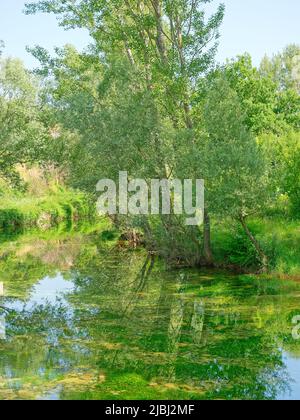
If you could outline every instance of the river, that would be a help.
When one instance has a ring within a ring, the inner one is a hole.
[[[293,318],[300,314],[300,283],[206,270],[167,270],[161,261],[149,256],[142,250],[135,251],[115,248],[96,231],[91,233],[69,232],[31,233],[2,238],[0,242],[0,282],[3,295],[0,299],[0,400],[156,399],[240,399],[263,400],[300,399],[300,340],[293,338]]]

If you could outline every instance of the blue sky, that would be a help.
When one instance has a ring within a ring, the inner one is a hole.
[[[226,16],[221,31],[222,35],[217,60],[222,62],[229,58],[248,51],[252,56],[255,64],[258,64],[265,53],[271,55],[280,50],[290,43],[300,43],[300,0],[223,0],[226,6]],[[16,56],[22,59],[28,67],[33,68],[36,64],[35,60],[25,50],[26,45],[32,46],[38,44],[50,50],[55,46],[61,46],[67,43],[72,43],[80,49],[84,48],[89,42],[89,35],[83,30],[65,31],[59,28],[55,17],[47,15],[25,16],[22,12],[26,0],[0,0],[0,37],[6,44],[6,55]],[[208,10],[212,9],[213,5],[209,5]],[[215,0],[214,4],[220,3]]]

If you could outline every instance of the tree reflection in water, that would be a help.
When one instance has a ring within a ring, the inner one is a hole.
[[[284,364],[283,351],[299,354],[299,344],[291,339],[291,318],[299,309],[299,288],[298,284],[243,276],[234,276],[218,272],[201,272],[187,270],[167,271],[159,261],[141,251],[117,251],[104,246],[97,235],[79,235],[61,240],[55,238],[55,245],[48,238],[40,249],[40,254],[27,242],[14,244],[0,263],[0,272],[7,292],[2,303],[1,315],[5,314],[7,339],[0,342],[0,399],[34,399],[38,398],[61,399],[267,399],[275,399],[282,395],[288,396],[288,387],[293,385]],[[45,299],[30,305],[36,287],[49,278],[60,276],[60,289],[56,299],[47,302],[47,294],[45,289]],[[50,248],[51,258],[46,255]]]

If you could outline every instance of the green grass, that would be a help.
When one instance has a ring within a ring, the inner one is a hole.
[[[44,195],[38,196],[6,193],[2,195],[0,203],[0,231],[7,232],[13,232],[24,229],[40,229],[44,232],[60,225],[64,225],[64,230],[70,230],[75,225],[93,220],[95,215],[95,207],[86,195],[80,192],[60,187],[49,189]],[[271,274],[282,275],[300,278],[300,221],[274,214],[260,219],[253,219],[248,221],[249,227],[259,241],[262,247],[269,258]],[[221,266],[233,266],[247,272],[258,272],[260,263],[257,253],[243,231],[240,225],[227,221],[223,221],[212,225],[212,245],[216,263]],[[101,229],[104,242],[116,243],[120,235],[108,222],[106,218],[105,226]]]
[[[300,277],[300,221],[293,220],[277,217],[264,218],[249,220],[248,224],[268,256],[270,264],[270,273],[291,276]],[[240,226],[225,222],[214,225],[212,235],[212,245],[217,263],[224,263],[239,267],[246,270],[253,271],[259,267],[259,259],[252,245],[243,232]]]
[[[0,229],[5,230],[22,228],[37,227],[43,229],[48,229],[62,222],[67,222],[71,224],[80,220],[89,218],[93,215],[94,210],[89,199],[85,194],[71,190],[68,190],[60,187],[55,190],[51,190],[44,195],[39,197],[27,195],[23,196],[19,195],[6,195],[1,197],[0,208]]]

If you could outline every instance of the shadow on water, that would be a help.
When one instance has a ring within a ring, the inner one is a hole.
[[[300,313],[300,286],[295,283],[261,279],[253,276],[233,276],[223,272],[189,270],[167,271],[159,261],[141,251],[118,251],[101,240],[97,232],[88,234],[78,233],[42,235],[22,235],[0,244],[0,281],[3,285],[4,295],[0,300],[0,320],[5,320],[5,339],[0,340],[0,399],[283,399],[300,398],[300,343],[292,338],[292,317]]]

